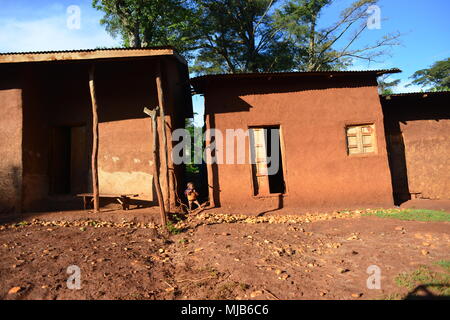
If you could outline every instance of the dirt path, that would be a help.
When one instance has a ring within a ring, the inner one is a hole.
[[[399,273],[414,270],[420,265],[430,265],[439,260],[450,260],[450,224],[446,222],[412,222],[361,216],[339,216],[321,221],[304,220],[299,223],[274,223],[254,223],[248,222],[205,224],[202,219],[193,219],[185,231],[175,235],[163,236],[150,224],[122,223],[98,223],[75,221],[54,225],[50,222],[37,221],[30,225],[2,228],[0,235],[0,298],[7,299],[379,299],[409,292],[395,284],[394,279]],[[66,272],[69,265],[78,265],[81,271],[81,290],[69,290],[65,282],[69,276]],[[367,267],[375,265],[381,269],[381,290],[366,289]],[[21,287],[17,293],[7,293],[13,287]]]

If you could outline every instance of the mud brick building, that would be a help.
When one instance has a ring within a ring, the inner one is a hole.
[[[399,72],[399,69],[386,70],[234,74],[201,76],[190,80],[186,61],[170,47],[156,47],[145,49],[112,49],[0,54],[0,212],[79,209],[82,202],[73,195],[92,191],[91,155],[93,147],[93,118],[90,79],[94,80],[99,122],[98,171],[100,194],[133,194],[135,202],[152,206],[157,204],[153,184],[153,166],[151,121],[142,109],[164,105],[165,118],[158,117],[159,145],[163,145],[162,136],[164,127],[168,142],[168,155],[160,148],[161,165],[159,173],[166,209],[174,208],[185,182],[184,165],[174,165],[171,158],[173,130],[185,127],[185,119],[193,116],[190,86],[205,97],[205,129],[218,129],[222,132],[225,144],[214,151],[214,155],[227,159],[229,151],[236,161],[206,164],[204,189],[211,205],[238,210],[265,212],[282,208],[317,210],[331,210],[391,206],[413,198],[450,199],[450,96],[449,92],[378,95],[376,78],[382,74]],[[250,133],[244,140],[245,162],[237,161],[238,143],[233,136],[230,141],[227,132],[231,129]],[[278,171],[269,173],[267,161],[273,157],[272,151],[280,159]],[[212,145],[218,137],[206,136],[206,146]]]
[[[412,93],[394,94],[381,97],[385,120],[387,145],[391,170],[394,195],[397,204],[412,198],[439,199],[450,199],[450,92],[423,92],[421,93]]]
[[[204,95],[206,127],[220,129],[223,133],[227,129],[252,129],[245,148],[261,157],[270,155],[259,152],[262,129],[272,129],[279,134],[281,166],[276,175],[269,175],[260,164],[209,164],[208,169],[210,197],[215,205],[233,208],[253,208],[263,211],[286,207],[317,210],[393,206],[393,194],[386,142],[382,108],[377,88],[377,77],[383,74],[399,72],[399,69],[353,72],[314,72],[210,75],[193,78],[191,82],[196,92]],[[266,152],[269,147],[266,143]]]
[[[153,108],[160,105],[155,78],[159,75],[162,80],[162,89],[166,112],[165,127],[170,142],[172,129],[182,128],[186,117],[192,117],[192,106],[188,70],[185,60],[169,47],[160,47],[145,49],[122,49],[0,54],[0,211],[31,211],[61,209],[74,201],[73,194],[92,191],[90,164],[92,144],[92,107],[89,84],[89,71],[94,70],[95,88],[98,106],[99,136],[98,170],[100,193],[115,194],[138,194],[137,199],[149,203],[154,201],[152,175],[152,144],[151,119],[143,113],[144,107]],[[161,183],[165,199],[174,202],[174,177],[184,170],[173,166],[169,158],[169,166],[160,170]]]

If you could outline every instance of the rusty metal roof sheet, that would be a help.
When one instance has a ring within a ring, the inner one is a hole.
[[[176,51],[172,46],[159,46],[161,47],[137,48],[116,48],[94,49],[61,50],[59,51],[43,51],[21,52],[16,52],[0,53],[0,63],[18,63],[56,61],[96,60],[100,59],[131,58],[168,55],[175,57],[183,63],[186,64],[186,62]]]
[[[441,96],[446,95],[450,96],[450,91],[429,91],[427,92],[419,92],[399,93],[387,94],[381,95],[382,98],[388,100],[392,98],[403,97],[411,97],[422,98],[426,98],[430,96]]]
[[[191,79],[191,83],[197,93],[203,93],[205,83],[211,81],[230,81],[247,79],[248,80],[266,79],[268,80],[275,79],[309,77],[327,77],[329,78],[341,76],[345,76],[368,75],[376,77],[385,74],[402,72],[397,67],[392,69],[365,70],[347,71],[325,71],[303,72],[284,72],[262,73],[247,73],[225,74],[215,74],[199,76]]]

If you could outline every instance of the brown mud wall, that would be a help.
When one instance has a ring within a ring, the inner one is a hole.
[[[283,207],[299,208],[311,210],[361,208],[392,205],[392,189],[385,142],[383,117],[375,80],[371,78],[356,78],[350,79],[332,79],[328,78],[301,80],[281,80],[218,82],[208,84],[206,95],[206,120],[211,127],[219,129],[225,134],[226,129],[247,129],[251,126],[280,125],[284,175],[286,186],[286,194],[282,196],[266,197],[261,198],[253,196],[251,165],[247,164],[222,164],[210,166],[210,172],[213,176],[215,202],[223,207],[263,210],[273,210]],[[377,151],[373,154],[349,156],[347,152],[345,126],[369,123],[375,123]]]
[[[90,164],[92,144],[91,103],[88,84],[88,71],[91,65],[87,62],[65,62],[63,63],[44,63],[23,65],[20,72],[23,91],[24,108],[23,131],[23,169],[22,202],[24,211],[39,211],[59,209],[66,209],[63,204],[69,201],[74,202],[78,208],[82,201],[73,197],[74,193],[91,192],[91,177]],[[96,90],[99,109],[99,172],[100,192],[104,194],[139,194],[135,201],[144,205],[154,205],[151,145],[151,120],[143,112],[144,107],[154,108],[158,104],[154,74],[156,59],[146,58],[141,60],[105,62],[97,62],[95,71]],[[183,119],[172,120],[175,109],[179,110],[190,106],[186,100],[178,101],[168,97],[186,88],[181,81],[187,76],[174,60],[166,59],[163,65],[164,82],[167,87],[166,100],[168,110],[166,118],[168,128],[184,127],[184,114],[179,116]],[[71,144],[70,159],[69,163],[76,163],[70,174],[70,192],[62,194],[55,191],[53,174],[64,166],[54,160],[58,153],[54,146],[56,141],[61,141],[60,146]],[[7,155],[10,162],[3,167],[11,168],[18,162],[21,177],[21,140],[16,148],[20,158]],[[12,103],[13,97],[8,90],[8,97],[2,110],[14,110],[18,108],[16,102]],[[18,126],[19,134],[21,138],[21,111],[19,115],[7,119]],[[69,132],[70,143],[64,142],[62,132]],[[167,184],[162,176],[163,192],[168,195]],[[168,141],[172,140],[168,130]],[[15,96],[20,97],[20,91]]]
[[[21,211],[21,191],[22,169],[22,92],[17,75],[12,68],[5,66],[0,66],[0,73],[2,76],[0,79],[0,111],[1,109],[0,123],[0,213],[15,211]]]
[[[425,97],[421,95],[393,96],[389,99],[381,98],[385,115],[386,131],[394,191],[396,198],[396,202],[400,203],[411,198],[442,199],[450,199],[450,123],[449,94],[435,94],[431,93]]]

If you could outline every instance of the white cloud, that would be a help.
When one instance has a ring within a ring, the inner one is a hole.
[[[113,47],[118,46],[120,42],[112,38],[99,23],[99,17],[96,12],[93,13],[88,10],[81,10],[81,29],[77,30],[72,30],[67,27],[67,15],[65,7],[60,7],[58,11],[53,8],[49,9],[50,16],[43,18],[28,19],[6,18],[0,18],[0,52],[12,52],[56,50],[83,49],[101,47]]]

